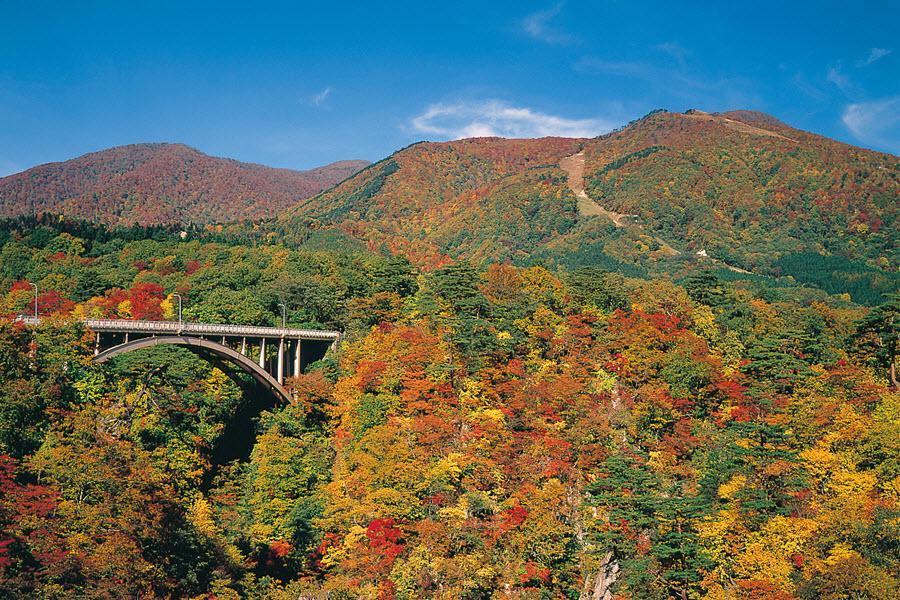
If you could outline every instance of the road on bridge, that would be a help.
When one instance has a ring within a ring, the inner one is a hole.
[[[157,321],[114,319],[85,319],[82,323],[95,334],[94,362],[102,363],[117,355],[161,344],[181,345],[195,351],[204,351],[234,364],[252,376],[278,396],[289,401],[290,395],[283,385],[286,377],[300,375],[305,365],[322,357],[329,348],[335,348],[341,338],[340,331],[225,324],[216,324],[176,321]],[[19,316],[19,321],[32,326],[40,324],[41,319],[33,316]]]

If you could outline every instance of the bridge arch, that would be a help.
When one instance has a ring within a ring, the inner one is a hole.
[[[137,339],[114,346],[99,353],[93,359],[95,363],[101,364],[116,356],[133,351],[164,344],[184,346],[195,352],[206,352],[212,354],[228,361],[250,375],[280,400],[288,403],[291,399],[291,395],[280,383],[253,360],[226,346],[206,339],[183,336],[157,336]]]

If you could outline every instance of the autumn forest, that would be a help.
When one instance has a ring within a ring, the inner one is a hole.
[[[897,157],[848,146],[789,127],[759,113],[654,113],[621,129],[592,139],[478,140],[413,145],[374,165],[295,196],[236,192],[219,203],[201,175],[164,177],[169,159],[123,167],[122,150],[50,172],[0,180],[22,198],[44,195],[53,210],[0,221],[0,544],[0,598],[418,599],[433,598],[789,600],[895,598],[900,585],[900,388],[898,384]],[[183,298],[184,321],[274,326],[284,317],[288,326],[342,331],[341,345],[285,382],[293,401],[277,402],[232,365],[174,346],[155,346],[97,365],[87,318],[170,321],[179,319],[176,295]],[[203,213],[154,215],[149,202],[132,224],[124,221],[132,203],[156,194],[167,202],[190,196]],[[584,162],[584,186],[559,165],[573,155]],[[42,318],[36,327],[17,319],[36,308]],[[80,186],[72,197],[50,196],[74,182]],[[132,180],[142,181],[127,198],[118,192]],[[106,184],[96,198],[89,191],[101,174]]]

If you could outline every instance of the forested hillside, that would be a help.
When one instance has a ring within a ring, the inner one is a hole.
[[[481,264],[500,261],[573,267],[594,264],[632,273],[672,273],[683,276],[700,268],[727,268],[770,276],[789,275],[832,292],[849,292],[859,301],[876,304],[883,293],[895,289],[898,259],[896,238],[900,167],[896,156],[860,149],[788,127],[767,115],[745,111],[717,114],[656,111],[610,134],[592,139],[509,140],[493,138],[415,144],[372,166],[333,189],[301,203],[280,218],[274,228],[300,236],[309,229],[334,228],[375,248],[403,254],[422,267],[431,268],[462,258]],[[584,211],[560,162],[578,153],[583,157],[583,188],[597,210]],[[621,215],[618,226],[605,213]]]
[[[586,148],[588,192],[595,200],[619,212],[634,214],[647,229],[664,238],[678,240],[685,251],[704,251],[741,268],[770,270],[774,260],[802,251],[865,260],[877,267],[897,269],[895,236],[900,187],[900,164],[895,156],[860,149],[786,126],[765,114],[742,111],[712,115],[696,111],[685,114],[657,112]]]
[[[118,225],[173,223],[203,223],[272,217],[299,201],[332,186],[366,166],[366,161],[344,161],[303,172],[268,167],[208,156],[182,144],[134,144],[88,154],[68,161],[43,165],[0,179],[0,217],[53,213]]]
[[[590,229],[577,215],[562,172],[551,164],[582,143],[557,140],[522,142],[516,160],[503,154],[501,141],[414,146],[310,202],[308,209],[342,229],[308,223],[293,231],[195,229],[157,227],[116,229],[53,218],[9,220],[0,226],[0,302],[9,317],[32,309],[34,282],[45,321],[34,330],[7,318],[0,322],[0,597],[387,598],[622,598],[799,599],[894,598],[900,583],[900,396],[896,381],[898,297],[881,296],[864,307],[845,294],[722,267],[650,279],[646,257],[525,264],[480,259],[519,257],[514,241]],[[288,324],[339,328],[347,334],[341,348],[289,382],[295,401],[283,406],[253,392],[242,375],[174,347],[126,354],[102,366],[92,364],[92,338],[76,317],[174,318],[174,292],[185,297],[185,319],[272,325],[280,301],[288,306]],[[405,216],[394,199],[412,156],[422,160],[421,178],[454,173]],[[598,153],[584,146],[595,188],[630,190],[624,175],[637,161],[662,160],[664,150],[621,161],[603,174]],[[596,225],[598,244],[676,232],[663,221],[644,230]],[[464,212],[472,213],[454,247],[474,261],[450,260],[427,228],[442,222],[461,231]],[[847,253],[855,240],[861,265],[876,262],[883,242],[851,230],[840,244]],[[507,215],[516,228],[492,241],[474,233]],[[248,411],[259,416],[241,439],[229,437],[229,424]],[[888,184],[875,172],[857,185],[871,191]],[[638,125],[653,131],[674,118],[663,114]],[[771,230],[786,240],[808,235],[798,230]],[[617,209],[639,210],[624,191]],[[690,252],[690,218],[680,248]],[[872,234],[896,242],[887,228]],[[427,237],[406,236],[421,226]],[[618,134],[591,144],[612,144]],[[778,250],[764,260],[785,260]]]
[[[746,111],[711,114],[695,111],[678,113],[658,110],[607,135],[589,139],[550,138],[528,139],[475,138],[450,142],[413,144],[368,167],[361,161],[346,161],[302,173],[210,157],[180,144],[144,144],[115,148],[0,179],[0,216],[56,213],[119,225],[222,224],[231,237],[299,244],[312,235],[357,241],[372,251],[403,256],[428,270],[463,259],[483,267],[493,262],[568,268],[595,265],[636,276],[684,277],[707,268],[772,277],[784,277],[834,293],[848,293],[857,302],[873,306],[898,286],[897,209],[900,192],[900,164],[895,156],[857,148],[792,128],[765,114]]]

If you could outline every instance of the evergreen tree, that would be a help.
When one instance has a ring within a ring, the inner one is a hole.
[[[683,283],[684,287],[691,299],[698,303],[713,307],[721,307],[727,302],[728,298],[727,290],[720,279],[712,271],[703,271],[687,278]]]
[[[896,389],[900,390],[900,382],[897,375],[898,343],[900,336],[900,294],[892,294],[886,302],[873,309],[869,314],[858,322],[854,336],[859,347],[869,355],[870,362],[886,371],[891,382]]]
[[[600,466],[601,477],[588,490],[590,504],[603,511],[605,518],[591,543],[597,552],[603,554],[611,550],[621,566],[621,582],[632,596],[644,598],[688,597],[702,578],[701,572],[710,566],[709,560],[703,556],[693,524],[711,510],[707,498],[685,495],[678,484],[664,485],[647,463],[648,456],[639,451],[626,449],[610,456]]]

